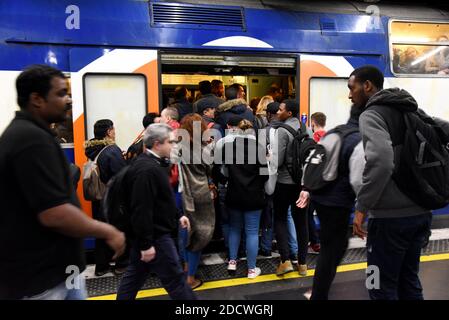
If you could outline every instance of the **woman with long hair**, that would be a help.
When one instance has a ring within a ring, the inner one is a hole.
[[[256,115],[255,124],[257,129],[261,129],[265,128],[268,124],[268,122],[266,112],[268,104],[269,104],[274,101],[272,97],[273,96],[267,95],[261,98],[257,106],[256,112],[255,117]]]
[[[207,142],[202,141],[203,132],[207,130],[207,126],[201,116],[197,114],[187,114],[182,120],[178,132],[182,137],[180,152],[181,161],[179,163],[179,180],[184,214],[189,218],[191,226],[191,231],[183,230],[185,250],[185,258],[187,265],[187,281],[194,290],[202,284],[201,280],[195,278],[201,255],[201,251],[210,241],[213,235],[215,224],[215,217],[214,200],[216,196],[215,187],[211,179],[212,166],[204,162],[202,154],[209,151]],[[198,137],[195,135],[197,131],[193,128],[199,128]],[[200,148],[195,148],[197,142]],[[197,137],[200,141],[194,141]]]

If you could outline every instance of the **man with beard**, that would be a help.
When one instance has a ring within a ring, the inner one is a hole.
[[[80,273],[85,269],[83,238],[92,237],[103,239],[115,251],[115,259],[122,254],[125,248],[125,236],[111,225],[88,218],[82,211],[71,180],[68,162],[49,125],[64,121],[71,101],[68,95],[67,83],[63,73],[56,69],[45,65],[36,65],[28,68],[18,76],[16,83],[18,102],[20,110],[0,138],[0,200],[2,204],[0,230],[0,299],[67,300],[82,299],[86,298],[84,278]]]
[[[356,209],[353,226],[354,234],[363,238],[368,234],[367,245],[367,258],[368,266],[375,266],[379,269],[380,286],[369,290],[370,298],[376,300],[423,300],[422,287],[418,276],[421,250],[430,233],[431,211],[420,206],[403,192],[393,178],[394,169],[399,150],[395,146],[404,144],[405,128],[403,112],[419,113],[417,102],[407,91],[397,88],[383,89],[384,76],[375,66],[363,66],[352,71],[348,81],[349,99],[359,108],[363,109],[359,122],[359,127],[363,142],[366,163],[363,173],[362,186],[357,195]],[[367,214],[369,214],[368,228],[367,232],[361,227]],[[403,141],[399,144],[394,143],[401,136]]]

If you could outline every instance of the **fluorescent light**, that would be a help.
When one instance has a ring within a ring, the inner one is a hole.
[[[411,65],[413,66],[419,63],[420,63],[425,60],[432,56],[441,51],[446,47],[442,46],[441,46],[427,53],[421,57],[412,62]]]

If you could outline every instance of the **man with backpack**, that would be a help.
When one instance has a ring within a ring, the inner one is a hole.
[[[169,162],[172,146],[176,141],[171,127],[165,124],[152,124],[145,131],[144,140],[145,151],[133,161],[122,180],[124,190],[126,190],[124,207],[129,214],[129,231],[127,235],[130,240],[130,263],[119,285],[117,296],[117,300],[133,300],[151,272],[155,273],[172,299],[183,300],[192,300],[196,298],[191,288],[187,283],[180,262],[175,242],[178,234],[178,211],[166,168]],[[182,216],[179,222],[183,228],[190,228],[189,218]]]
[[[308,248],[308,233],[307,210],[296,206],[297,199],[309,195],[305,192],[301,192],[301,174],[298,170],[298,164],[302,161],[298,157],[298,149],[304,141],[308,141],[304,145],[308,144],[310,140],[315,143],[310,137],[306,140],[305,129],[300,123],[297,117],[299,112],[299,105],[297,101],[289,99],[283,101],[280,105],[277,115],[280,122],[276,127],[275,133],[270,144],[273,152],[272,156],[274,165],[277,169],[277,180],[273,197],[275,233],[281,260],[276,272],[277,276],[293,271],[293,267],[290,258],[289,252],[287,219],[289,206],[291,208],[292,216],[294,220],[297,235],[298,245],[298,270],[300,275],[307,275],[306,257]],[[295,143],[296,140],[300,144]]]
[[[312,290],[305,294],[311,296],[311,300],[327,300],[330,287],[335,276],[337,268],[348,246],[348,233],[349,221],[357,192],[361,185],[361,176],[364,166],[363,148],[358,127],[358,123],[361,109],[352,106],[349,120],[345,125],[341,125],[329,131],[322,139],[307,159],[304,168],[303,179],[304,187],[310,189],[312,205],[317,212],[320,223],[320,229],[321,247],[315,271]],[[332,179],[327,179],[329,167],[333,167]]]
[[[100,180],[95,182],[95,174],[87,175],[85,166],[83,183],[85,198],[92,201],[92,214],[94,219],[100,221],[106,221],[102,211],[101,201],[104,195],[106,189],[106,185],[112,177],[118,173],[126,164],[126,162],[119,147],[115,143],[115,130],[113,122],[109,119],[102,119],[95,122],[94,127],[94,138],[85,143],[85,153],[89,160],[97,165],[99,175],[96,177]],[[95,248],[95,275],[100,276],[104,275],[110,271],[110,262],[113,254],[104,241],[100,239],[96,239]],[[116,263],[114,269],[114,274],[122,274],[127,264],[127,256],[125,253]]]
[[[428,240],[432,216],[430,210],[447,204],[449,176],[447,164],[448,156],[443,135],[439,134],[440,129],[431,118],[418,113],[417,101],[407,92],[397,88],[383,89],[384,75],[374,66],[364,66],[353,70],[348,81],[349,98],[356,106],[364,110],[360,118],[360,132],[362,137],[366,161],[363,177],[363,184],[357,196],[356,211],[353,224],[354,234],[362,238],[366,237],[366,231],[361,227],[365,218],[369,214],[368,228],[367,251],[368,266],[374,267],[375,276],[380,276],[380,286],[369,290],[370,299],[395,300],[423,300],[422,287],[418,276],[421,250]]]

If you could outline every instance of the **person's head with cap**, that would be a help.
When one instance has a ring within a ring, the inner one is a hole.
[[[211,106],[210,105],[206,99],[206,101],[202,100],[204,101],[198,101],[197,106],[197,111],[199,115],[212,119],[216,118],[215,117],[215,108]]]
[[[228,120],[227,123],[227,128],[230,129],[238,129],[239,124],[242,119],[243,121],[243,117],[242,117],[238,115],[231,115]]]
[[[277,114],[279,120],[284,122],[289,119],[295,117],[297,117],[299,112],[299,105],[297,101],[293,99],[285,99],[287,100],[283,100],[279,107]]]
[[[275,101],[273,102],[272,102],[267,105],[266,114],[268,122],[270,122],[277,119],[277,111],[278,113],[280,103]]]

